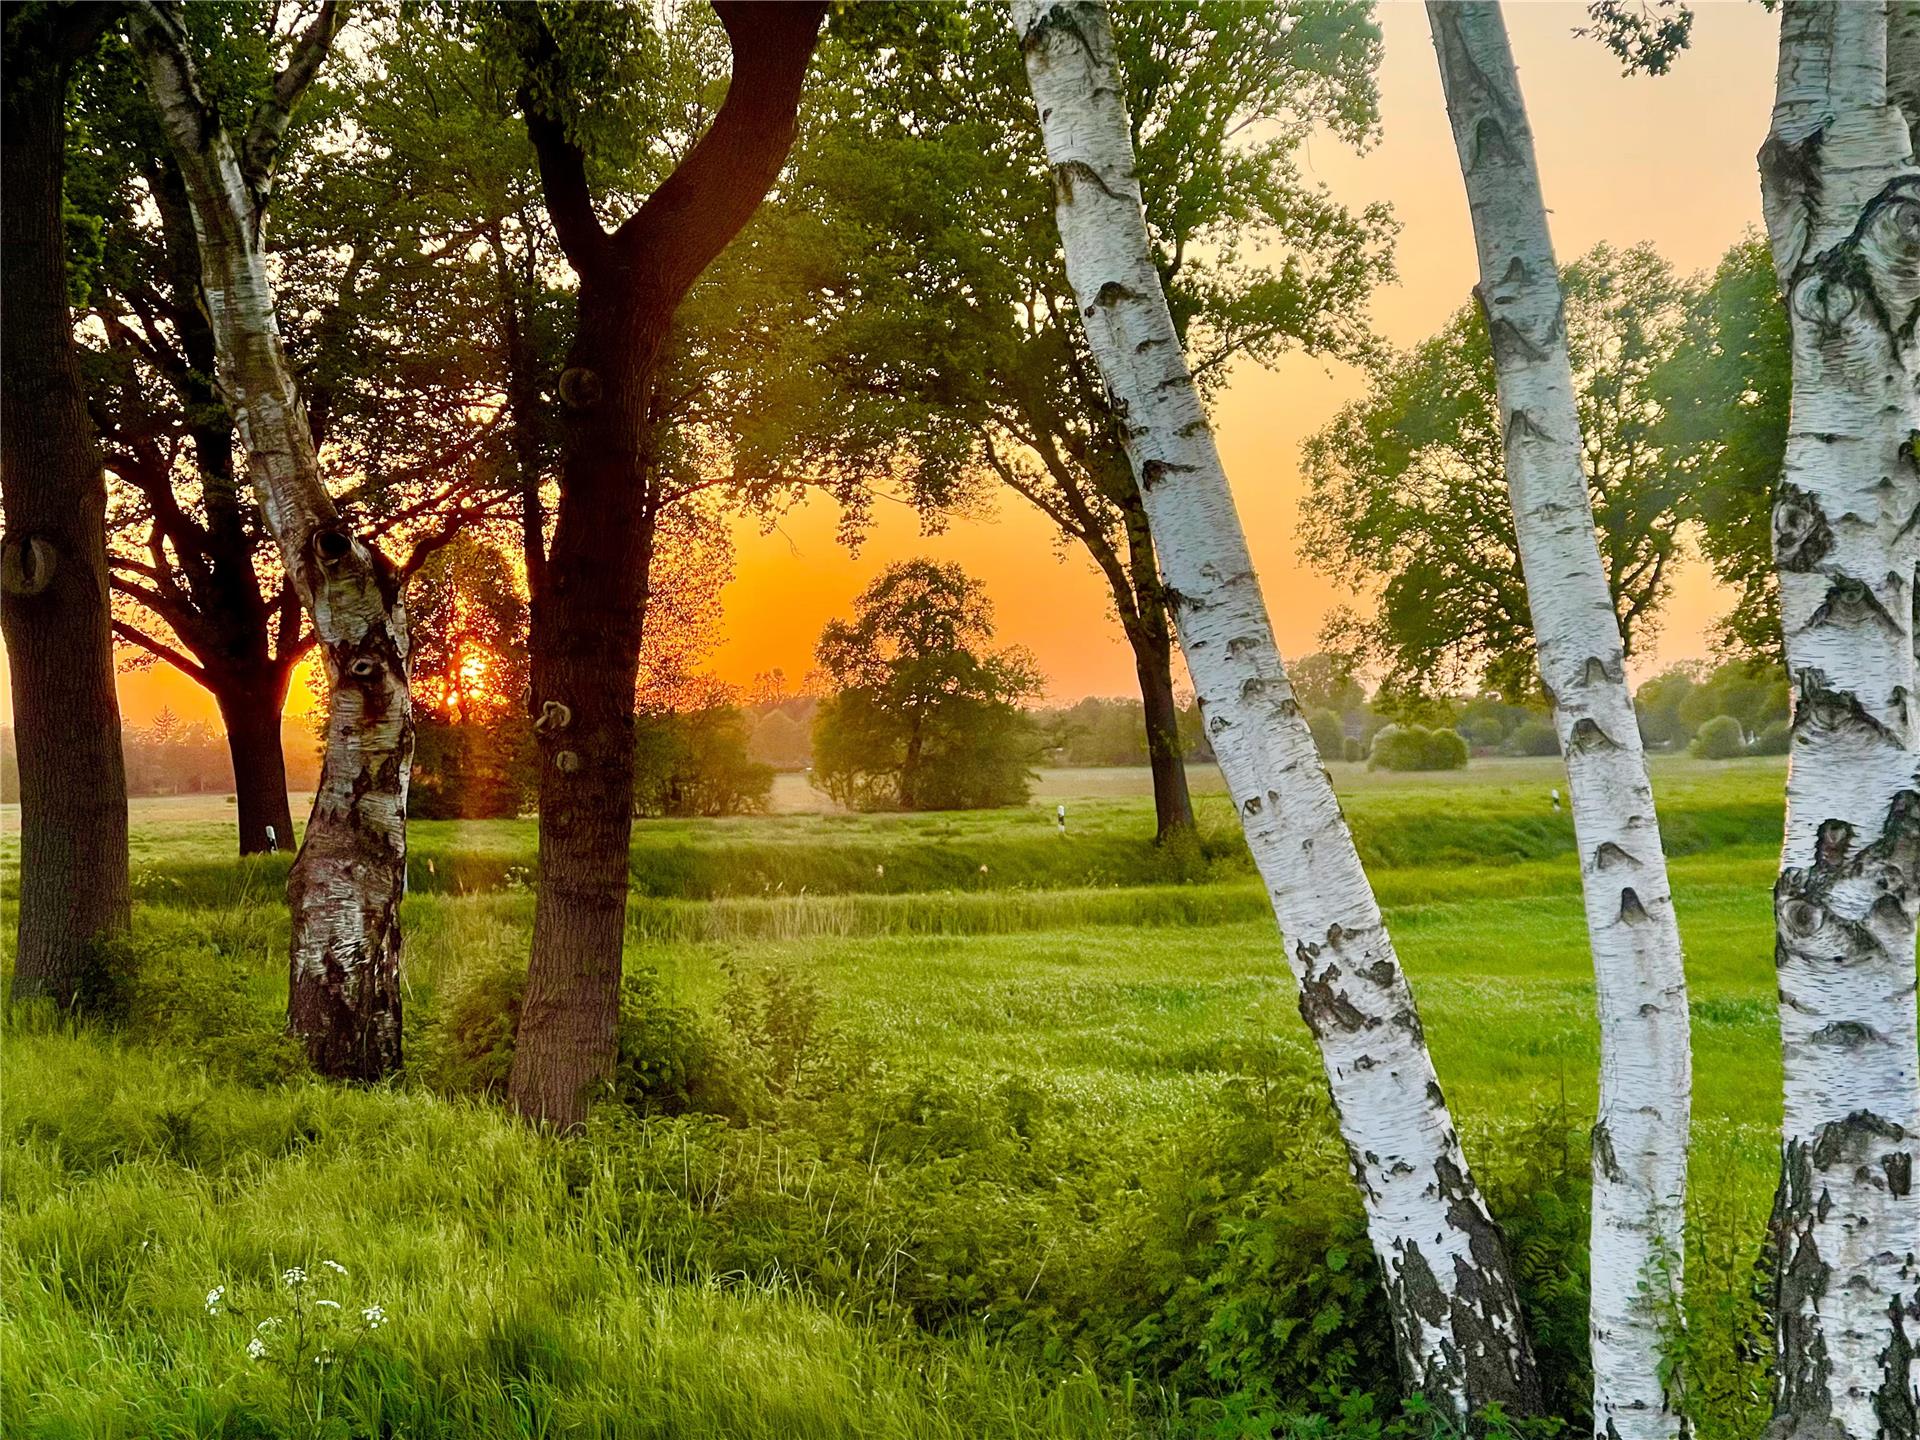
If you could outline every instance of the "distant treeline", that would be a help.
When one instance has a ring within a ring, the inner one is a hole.
[[[221,727],[208,721],[180,722],[165,711],[151,726],[123,726],[122,743],[126,767],[127,793],[133,797],[233,793],[234,777],[228,744]],[[311,791],[318,781],[319,759],[310,721],[292,719],[283,724],[281,734],[289,788],[293,791]],[[19,799],[19,774],[12,727],[0,727],[0,802],[13,803]]]

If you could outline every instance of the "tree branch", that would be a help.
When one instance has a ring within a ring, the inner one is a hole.
[[[121,640],[145,650],[202,684],[206,684],[207,674],[205,668],[176,649],[143,632],[128,622],[115,617],[112,622],[112,630]]]
[[[325,0],[316,16],[296,40],[287,66],[276,75],[268,97],[263,101],[239,149],[242,173],[255,199],[256,210],[263,209],[270,190],[280,146],[301,96],[312,82],[348,16],[349,5],[341,0]]]

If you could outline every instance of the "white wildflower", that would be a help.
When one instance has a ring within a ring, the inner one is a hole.
[[[314,1357],[314,1365],[322,1367],[332,1364],[334,1357],[332,1351],[328,1350],[319,1354]]]
[[[328,1299],[320,1299],[313,1302],[316,1306],[339,1310],[342,1308],[339,1302]]]
[[[383,1307],[376,1305],[371,1305],[362,1310],[362,1318],[369,1329],[378,1329],[385,1321],[385,1313]]]
[[[260,1321],[256,1326],[256,1334],[262,1334],[268,1333],[279,1328],[282,1323],[281,1317],[274,1316]]]
[[[246,1352],[250,1359],[257,1361],[265,1358],[267,1354],[267,1347],[261,1339],[256,1337],[250,1340],[246,1348]]]
[[[305,1269],[301,1267],[293,1267],[284,1271],[281,1278],[289,1288],[298,1288],[306,1282],[307,1276]]]
[[[220,1312],[220,1306],[225,1293],[225,1286],[217,1286],[208,1291],[204,1303],[208,1314],[217,1316]]]
[[[344,1278],[349,1275],[348,1269],[331,1259],[321,1261],[323,1266]]]

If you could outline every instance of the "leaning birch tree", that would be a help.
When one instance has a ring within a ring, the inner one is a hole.
[[[164,135],[184,180],[201,257],[202,293],[216,342],[217,384],[238,429],[256,495],[324,656],[329,692],[322,772],[307,828],[288,884],[292,918],[289,1018],[318,1070],[337,1077],[372,1080],[401,1064],[400,903],[405,888],[405,812],[413,739],[407,672],[408,637],[398,569],[341,515],[324,485],[309,423],[281,342],[263,232],[275,166],[293,112],[345,20],[346,6],[329,0],[294,40],[288,61],[256,104],[246,132],[236,142],[200,85],[182,6],[147,0],[135,10],[131,34]]]
[[[1500,8],[1493,0],[1428,0],[1428,13],[1475,231],[1481,280],[1475,291],[1487,325],[1494,363],[1507,481],[1543,685],[1551,700],[1567,772],[1595,974],[1601,1045],[1598,1115],[1592,1133],[1591,1290],[1589,1324],[1594,1374],[1594,1428],[1605,1440],[1664,1440],[1684,1432],[1661,1378],[1663,1316],[1677,1308],[1681,1286],[1691,1077],[1687,997],[1681,945],[1647,767],[1625,672],[1623,640],[1595,535],[1560,286],[1530,129]]]
[[[1476,1188],[1433,1068],[1408,983],[1282,662],[1206,414],[1177,338],[1151,254],[1107,10],[1098,0],[1016,0],[1013,9],[1055,185],[1055,211],[1070,284],[1143,498],[1181,643],[1211,739],[1287,942],[1304,1018],[1319,1047],[1386,1284],[1406,1383],[1458,1421],[1493,1403],[1521,1416],[1539,1409],[1540,1388],[1504,1241]]]
[[[1920,1132],[1920,1028],[1916,1024],[1916,908],[1920,906],[1920,721],[1915,652],[1916,560],[1920,558],[1920,390],[1920,182],[1907,121],[1888,93],[1911,95],[1920,46],[1905,5],[1890,35],[1887,5],[1788,0],[1782,11],[1775,108],[1759,159],[1769,243],[1788,312],[1792,358],[1791,409],[1783,475],[1774,497],[1773,538],[1785,652],[1795,697],[1784,850],[1774,898],[1785,1095],[1781,1179],[1772,1219],[1776,1435],[1860,1440],[1920,1433],[1920,1194],[1913,1187]]]

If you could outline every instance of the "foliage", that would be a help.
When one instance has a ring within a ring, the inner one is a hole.
[[[1431,771],[1465,768],[1468,760],[1467,742],[1457,733],[1446,729],[1432,729],[1416,724],[1391,724],[1377,732],[1373,739],[1367,762],[1369,767],[1397,771]]]
[[[643,714],[636,722],[635,814],[658,816],[718,816],[765,810],[774,776],[773,766],[749,758],[750,735],[746,718],[737,708],[716,706],[690,712]]]
[[[982,588],[955,565],[916,559],[891,566],[856,599],[853,619],[828,622],[815,653],[835,692],[820,706],[814,729],[815,782],[849,808],[962,809],[1022,803],[1029,792],[1029,768],[1038,755],[1036,726],[1016,705],[1042,688],[1030,657],[1016,649],[992,650],[992,608]]]
[[[1420,695],[1476,680],[1510,700],[1539,695],[1533,642],[1507,487],[1492,357],[1482,316],[1471,306],[1456,313],[1441,333],[1377,366],[1369,393],[1306,442],[1302,458],[1314,501],[1303,509],[1302,554],[1331,575],[1372,577],[1381,587],[1377,617],[1361,631],[1369,656],[1384,672],[1382,689]],[[1688,517],[1676,468],[1664,461],[1655,441],[1663,411],[1655,374],[1676,343],[1692,293],[1652,248],[1598,246],[1563,270],[1566,322],[1596,534],[1628,654],[1648,632],[1667,596],[1679,530]]]
[[[1324,760],[1344,759],[1346,738],[1344,724],[1340,715],[1332,710],[1315,710],[1308,715],[1309,728],[1320,756]]]
[[[1702,675],[1697,667],[1676,667],[1643,684],[1634,696],[1642,734],[1647,743],[1675,748],[1690,741],[1705,723],[1716,717],[1731,717],[1743,739],[1789,720],[1789,686],[1782,668],[1760,661],[1729,660]]]
[[[1739,721],[1732,716],[1721,714],[1709,718],[1700,726],[1688,747],[1690,754],[1700,759],[1719,760],[1735,758],[1746,753],[1747,747],[1746,739]]]
[[[1017,38],[996,5],[840,8],[818,57],[786,189],[742,239],[787,277],[782,303],[804,307],[805,324],[766,324],[739,398],[735,462],[757,474],[871,482],[885,474],[934,526],[1008,491],[1047,517],[1063,553],[1079,553],[1100,577],[1149,687],[1172,687],[1169,622],[1148,528],[1113,413],[1080,331],[1051,216],[1054,182],[1032,117]],[[1117,14],[1115,29],[1151,243],[1176,326],[1204,392],[1215,394],[1237,360],[1269,365],[1291,351],[1355,359],[1369,350],[1364,298],[1390,271],[1391,218],[1383,205],[1350,211],[1303,172],[1310,136],[1363,147],[1376,132],[1380,33],[1364,2],[1287,3],[1256,8],[1228,3],[1136,7]]]
[[[1552,756],[1560,754],[1558,733],[1550,720],[1535,718],[1518,725],[1503,744],[1502,749],[1506,753],[1518,756]]]
[[[1757,733],[1748,747],[1748,753],[1757,756],[1779,756],[1788,754],[1791,748],[1792,734],[1790,723],[1784,719],[1776,719],[1768,723]]]
[[[1791,384],[1791,361],[1787,319],[1766,239],[1750,232],[1724,256],[1704,291],[1692,296],[1678,346],[1653,377],[1662,416],[1655,437],[1685,481],[1689,517],[1697,523],[1702,549],[1719,581],[1737,592],[1735,607],[1721,623],[1721,640],[1730,653],[1750,658],[1778,660],[1782,648],[1771,540],[1773,494],[1783,467]]]

